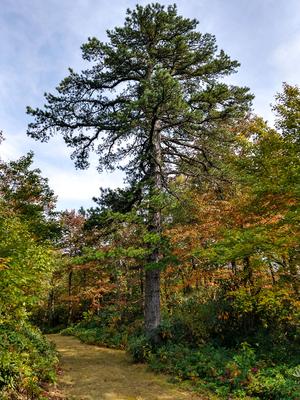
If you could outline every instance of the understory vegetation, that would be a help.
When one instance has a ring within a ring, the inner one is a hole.
[[[54,219],[53,208],[55,204],[53,193],[49,188],[46,180],[41,177],[39,170],[32,168],[32,154],[30,153],[16,161],[8,162],[0,161],[0,399],[23,399],[42,398],[42,394],[46,391],[46,384],[55,380],[55,369],[58,361],[55,350],[46,340],[41,331],[30,323],[30,315],[34,308],[40,306],[39,302],[48,289],[54,265],[54,257],[55,251],[50,241],[54,237],[57,228]]]
[[[47,399],[47,382],[54,382],[57,358],[54,350],[41,334],[57,332],[76,336],[86,343],[128,350],[134,361],[146,363],[155,371],[169,374],[172,380],[208,397],[232,399],[296,400],[300,398],[300,208],[300,88],[285,83],[274,104],[275,127],[251,112],[252,96],[248,89],[226,84],[221,80],[234,72],[239,64],[217,48],[214,36],[195,31],[198,22],[178,16],[176,6],[165,7],[153,4],[127,12],[125,26],[108,32],[109,44],[92,37],[82,46],[83,58],[93,66],[79,74],[73,72],[61,82],[56,95],[46,94],[46,109],[27,109],[35,121],[29,125],[28,134],[38,140],[46,141],[58,132],[74,150],[73,157],[78,168],[87,168],[89,151],[96,149],[100,170],[120,168],[126,173],[126,186],[118,189],[102,189],[91,209],[55,211],[56,198],[38,169],[32,168],[33,156],[32,152],[16,161],[0,162],[0,395],[4,399]]]
[[[22,398],[26,399],[39,398],[47,398],[47,383],[54,383],[56,374],[55,369],[58,361],[54,347],[48,342],[38,329],[32,327],[28,322],[24,323],[20,326],[19,320],[18,323],[0,324],[0,386],[1,400],[9,399]]]
[[[107,307],[97,315],[85,314],[83,321],[64,329],[61,334],[75,336],[86,343],[115,348],[127,349],[135,362],[145,362],[155,371],[169,374],[174,382],[183,384],[193,390],[206,394],[212,392],[225,399],[298,399],[300,395],[299,366],[299,325],[296,329],[299,319],[299,305],[297,310],[293,304],[287,305],[289,301],[284,294],[277,296],[272,293],[263,293],[269,303],[255,315],[256,327],[250,333],[248,322],[249,314],[238,317],[236,308],[231,299],[224,301],[224,296],[215,298],[211,292],[210,300],[201,291],[188,296],[182,296],[174,308],[172,315],[166,314],[158,330],[156,341],[144,334],[142,316],[137,320],[133,314],[131,320],[122,320],[122,311],[112,307]],[[280,310],[286,312],[289,308],[289,322],[282,331]],[[242,299],[245,303],[252,301],[248,299]],[[266,324],[265,317],[271,313]],[[221,318],[224,312],[227,318]],[[207,299],[204,303],[203,298]]]

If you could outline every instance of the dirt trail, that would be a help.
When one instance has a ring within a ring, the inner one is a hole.
[[[174,385],[168,383],[166,377],[155,374],[147,371],[145,365],[136,365],[131,363],[129,358],[124,351],[109,349],[83,344],[75,338],[67,336],[53,335],[49,335],[48,338],[55,343],[61,358],[61,363],[62,373],[59,377],[58,386],[66,397],[70,400],[192,400],[199,400],[201,398],[191,393],[183,392]]]

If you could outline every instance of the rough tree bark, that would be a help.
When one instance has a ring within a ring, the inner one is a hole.
[[[158,243],[153,246],[152,251],[149,257],[150,268],[145,271],[145,305],[144,309],[145,319],[145,329],[148,334],[151,334],[158,326],[160,322],[160,269],[159,265],[160,257],[160,245]],[[153,128],[151,134],[151,143],[152,149],[151,156],[150,197],[149,218],[148,231],[157,235],[160,236],[162,227],[161,212],[159,205],[155,201],[153,205],[153,196],[161,193],[162,189],[162,178],[161,169],[162,165],[161,152],[161,144],[160,123],[158,119],[153,123]],[[158,267],[154,267],[156,263]]]

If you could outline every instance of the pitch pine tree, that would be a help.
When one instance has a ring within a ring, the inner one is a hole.
[[[230,131],[224,127],[233,124],[248,111],[252,97],[246,88],[227,85],[222,78],[235,72],[239,64],[217,48],[214,35],[196,32],[198,21],[179,16],[175,4],[166,8],[158,3],[145,6],[138,5],[134,10],[128,10],[124,25],[107,32],[108,39],[107,44],[91,37],[82,47],[83,57],[91,66],[79,74],[70,69],[68,75],[59,85],[55,94],[45,94],[46,103],[43,109],[28,108],[28,113],[34,117],[34,122],[29,124],[28,134],[35,139],[46,141],[54,134],[61,134],[68,146],[75,148],[72,155],[77,168],[87,168],[89,151],[95,151],[99,160],[99,171],[120,167],[125,171],[128,182],[142,183],[144,196],[154,198],[168,188],[169,178],[181,174],[195,176],[205,172],[213,163],[215,149],[229,142]],[[162,257],[158,244],[152,251],[145,275],[145,328],[148,333],[153,332],[160,322],[160,261]],[[161,212],[158,204],[149,200],[148,231],[157,235],[161,234]]]

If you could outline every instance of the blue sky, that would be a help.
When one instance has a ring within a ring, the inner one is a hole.
[[[42,169],[43,176],[48,177],[50,185],[58,196],[58,209],[78,208],[82,205],[86,207],[92,205],[91,197],[99,194],[98,187],[103,186],[115,187],[122,184],[122,177],[119,173],[99,175],[96,171],[96,161],[93,157],[90,169],[86,171],[77,171],[69,157],[69,151],[60,139],[56,138],[45,144],[38,143],[27,137],[25,133],[29,118],[25,113],[26,106],[38,106],[43,104],[43,92],[53,91],[62,78],[66,77],[68,67],[78,70],[85,66],[81,59],[80,45],[86,41],[88,36],[95,36],[102,40],[106,40],[106,30],[123,24],[126,8],[134,8],[136,3],[147,5],[148,1],[102,0],[1,0],[0,20],[0,127],[6,139],[0,148],[0,157],[4,159],[15,159],[31,149],[35,152],[35,165]],[[256,97],[254,103],[254,111],[272,123],[270,108],[275,93],[280,91],[283,80],[292,84],[299,84],[300,46],[300,0],[178,0],[177,4],[179,13],[186,17],[199,19],[198,30],[215,34],[219,47],[224,49],[231,57],[238,60],[241,64],[239,71],[232,79],[235,84],[249,87]],[[161,2],[167,5],[171,2]]]

